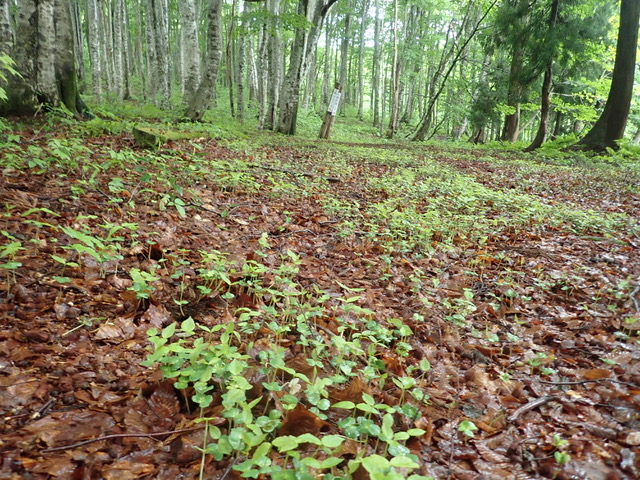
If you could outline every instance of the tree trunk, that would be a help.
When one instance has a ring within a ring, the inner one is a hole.
[[[246,39],[245,35],[241,34],[238,39],[237,52],[236,84],[237,86],[237,117],[241,122],[244,120],[245,106],[244,80],[245,72],[245,56],[246,58],[245,45]],[[246,14],[248,10],[248,5],[245,1],[243,8]],[[244,19],[241,24],[241,29],[244,25]]]
[[[71,13],[74,42],[75,62],[78,74],[78,82],[82,84],[85,80],[85,73],[83,48],[84,44],[83,40],[81,19],[80,14],[80,7],[77,0],[71,0]]]
[[[451,48],[449,56],[453,56],[452,60],[451,58],[449,68],[444,71],[445,64],[450,61],[443,56],[440,66],[434,77],[439,78],[443,71],[442,79],[437,86],[435,81],[432,83],[433,87],[433,92],[429,97],[428,103],[420,123],[412,139],[414,141],[420,141],[424,140],[431,127],[435,112],[436,103],[439,97],[443,92],[450,75],[465,51],[468,45],[478,31],[482,23],[496,4],[498,0],[493,0],[475,24],[468,34],[466,39],[453,55],[457,40]],[[471,8],[473,7],[473,0],[470,0],[465,18],[460,28],[460,32],[464,31],[466,27],[466,22],[470,17]]]
[[[264,123],[264,128],[271,130],[275,128],[277,120],[277,110],[280,98],[283,73],[283,64],[282,41],[280,37],[277,33],[277,19],[281,12],[281,5],[280,0],[269,0],[268,6],[271,16],[269,20],[268,37],[268,71],[264,71],[265,77],[265,84],[268,85],[268,95],[266,117]]]
[[[529,152],[538,148],[546,141],[548,134],[548,121],[550,110],[550,99],[553,70],[554,52],[555,46],[552,45],[552,50],[550,54],[546,70],[544,75],[541,96],[541,116],[538,130],[533,142],[523,151]],[[559,0],[553,0],[549,23],[549,37],[553,38],[559,10]]]
[[[616,57],[608,99],[603,112],[592,128],[576,145],[582,147],[593,150],[603,150],[607,147],[617,149],[616,141],[623,137],[628,119],[633,91],[636,57],[638,42],[638,31],[640,19],[640,0],[621,0],[620,21],[616,52]]]
[[[146,0],[145,5],[145,27],[149,65],[149,85],[153,101],[158,105],[162,107],[167,107],[170,99],[170,76],[169,53],[168,7],[167,0]]]
[[[220,62],[222,55],[221,17],[222,7],[222,0],[209,0],[208,5],[208,13],[207,56],[204,74],[198,89],[189,101],[186,112],[186,116],[193,121],[201,121],[209,106],[214,95]]]
[[[513,109],[513,112],[506,115],[503,132],[501,137],[503,141],[513,142],[517,141],[520,129],[520,103],[522,100],[524,89],[522,82],[522,74],[525,58],[525,40],[521,34],[512,39],[512,55],[509,78],[507,98],[507,105]],[[517,9],[518,13],[513,22],[520,26],[519,32],[526,31],[523,27],[526,23],[528,19],[529,0],[520,0]]]
[[[365,41],[365,33],[367,26],[368,12],[370,4],[370,0],[363,0],[361,12],[361,24],[359,34],[358,66],[358,71],[357,75],[358,79],[357,100],[358,110],[358,119],[362,120],[364,113],[364,63]]]
[[[522,95],[522,85],[520,80],[524,59],[524,53],[523,44],[518,43],[513,46],[512,61],[510,71],[509,84],[507,98],[507,105],[515,111],[506,115],[503,132],[501,137],[503,141],[516,142],[518,138],[520,129],[520,103]]]
[[[332,36],[333,30],[331,22],[327,20],[327,24],[325,28],[325,46],[323,66],[323,80],[321,102],[324,105],[328,104],[330,100],[331,90],[332,85],[331,82],[331,62],[332,44],[333,40]]]
[[[128,94],[127,80],[128,74],[127,62],[128,50],[128,41],[127,28],[128,24],[126,16],[126,8],[123,0],[113,0],[112,4],[113,12],[112,11],[113,25],[112,33],[113,39],[113,83],[114,91],[118,99],[124,99]]]
[[[349,34],[350,22],[350,14],[346,13],[344,20],[344,28],[340,51],[340,62],[339,79],[338,81],[345,91],[342,96],[342,99],[339,112],[344,113],[346,104],[346,96],[350,91],[349,85],[347,83],[347,74],[349,46],[350,40]],[[347,9],[349,9],[349,5],[347,5]]]
[[[374,50],[373,54],[372,83],[373,122],[374,127],[381,127],[380,88],[380,80],[382,71],[381,66],[381,52],[380,37],[382,26],[382,21],[379,2],[381,0],[375,0],[375,12],[374,35]]]
[[[400,64],[398,56],[398,37],[397,33],[398,21],[398,0],[394,0],[394,16],[392,29],[393,33],[393,48],[391,96],[390,108],[391,108],[389,124],[386,137],[392,139],[397,128],[398,120],[399,103],[400,93]]]
[[[74,47],[74,34],[69,0],[23,0],[19,3],[16,20],[15,42],[10,46],[11,33],[6,27],[7,13],[5,9],[0,9],[2,16],[2,43],[15,58],[16,68],[22,77],[8,75],[7,102],[0,102],[0,115],[26,115],[36,113],[42,104],[51,107],[64,106],[77,117],[82,118],[77,105],[83,105],[78,94]]]
[[[181,44],[181,78],[183,95],[183,99],[189,99],[193,98],[200,82],[200,52],[198,36],[198,18],[195,0],[180,0],[178,3],[181,26],[180,32]]]
[[[307,18],[311,25],[309,32],[306,28],[297,28],[293,45],[291,51],[290,61],[281,96],[278,132],[292,135],[295,134],[300,90],[302,80],[305,76],[311,49],[315,48],[324,18],[331,7],[337,0],[299,0],[298,7],[298,13]]]

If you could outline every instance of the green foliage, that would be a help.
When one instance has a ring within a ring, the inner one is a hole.
[[[15,63],[11,57],[5,53],[0,53],[0,101],[7,101],[8,99],[6,92],[2,85],[6,82],[7,78],[7,74],[18,76],[20,76],[19,72],[14,69]]]

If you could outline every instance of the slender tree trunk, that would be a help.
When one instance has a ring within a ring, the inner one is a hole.
[[[231,10],[228,23],[229,24],[225,56],[226,60],[226,76],[229,92],[229,96],[230,112],[232,117],[235,117],[234,78],[235,80],[235,64],[234,60],[235,40],[234,35],[236,24],[236,16],[235,12],[236,6],[236,0],[232,0]]]
[[[541,116],[538,131],[533,141],[524,151],[528,152],[537,149],[546,141],[548,134],[548,122],[551,102],[550,101],[553,70],[554,54],[552,50],[544,75],[541,94]],[[549,23],[549,36],[553,37],[554,32],[558,16],[559,8],[559,0],[553,0]]]
[[[617,148],[616,141],[623,137],[628,119],[633,91],[636,57],[638,42],[638,31],[640,19],[640,0],[621,0],[620,22],[616,53],[616,57],[608,99],[603,112],[598,120],[582,140],[578,141],[577,146],[595,150],[603,150],[608,147]]]
[[[498,0],[493,0],[471,30],[466,39],[453,55],[455,44],[451,47],[451,54],[454,58],[442,62],[442,67],[437,70],[444,70],[444,64],[448,62],[451,63],[442,76],[442,80],[439,82],[439,86],[435,87],[432,95],[429,95],[429,100],[424,113],[420,124],[412,140],[416,141],[420,141],[424,140],[432,125],[433,119],[435,116],[435,109],[437,100],[444,90],[449,77],[455,67],[465,51],[468,45],[478,31],[482,23],[496,4]],[[470,18],[470,12],[473,5],[473,0],[471,0],[468,7],[465,19]],[[464,20],[459,30],[463,32],[466,27]],[[436,73],[436,77],[440,77],[440,73]]]
[[[246,38],[244,34],[241,33],[238,38],[237,53],[236,83],[237,87],[237,117],[241,122],[244,120],[245,108],[245,94],[244,90],[245,64],[245,58],[246,54],[245,49]],[[246,1],[243,7],[245,13],[247,12],[248,8]],[[240,24],[241,30],[244,25],[244,19],[241,25]]]
[[[633,138],[632,141],[633,144],[636,145],[640,144],[640,128],[639,126],[635,133]]]
[[[380,89],[381,67],[381,54],[380,35],[382,27],[382,19],[380,9],[379,0],[374,0],[375,4],[374,42],[372,77],[372,92],[373,114],[373,126],[379,128],[381,125]]]
[[[328,21],[325,30],[325,47],[323,67],[323,76],[322,97],[321,101],[323,105],[327,105],[330,101],[331,89],[332,85],[331,80],[331,58],[333,38],[332,37],[333,27],[332,23]]]
[[[39,93],[44,96],[47,102],[56,105],[60,103],[60,99],[58,90],[56,86],[55,61],[56,40],[54,18],[55,0],[39,0],[37,3],[38,27],[38,37],[39,37],[36,61],[37,63],[37,83]]]
[[[198,36],[198,17],[195,0],[180,0],[178,3],[181,26],[180,30],[181,46],[181,77],[183,96],[184,99],[188,99],[193,98],[200,82],[200,52]]]
[[[280,37],[276,32],[277,28],[277,18],[281,12],[281,5],[280,0],[270,0],[268,4],[271,15],[269,22],[268,36],[269,40],[268,47],[268,76],[265,80],[269,84],[268,95],[268,101],[266,117],[264,125],[266,129],[272,130],[276,127],[277,117],[277,110],[280,98],[283,75],[283,64],[282,41]]]
[[[347,13],[344,19],[344,28],[340,51],[341,54],[340,59],[339,82],[342,86],[344,90],[340,107],[340,111],[344,113],[347,95],[349,95],[351,90],[347,82],[348,59],[350,38],[349,33],[351,15]],[[349,9],[349,5],[347,5],[347,9]]]
[[[247,77],[247,84],[249,88],[249,101],[254,102],[258,97],[259,85],[257,64],[255,58],[254,41],[249,37],[246,41],[246,51],[247,69],[246,73]]]
[[[389,124],[386,137],[392,139],[397,128],[400,92],[400,65],[398,55],[398,36],[397,32],[398,22],[398,0],[394,0],[394,16],[392,29],[393,35],[393,47],[391,91],[391,97],[390,108],[391,108]]]
[[[268,98],[267,100],[269,86],[268,77],[269,62],[268,47],[269,40],[268,37],[268,26],[266,22],[262,27],[258,47],[258,57],[260,64],[259,66],[258,83],[259,115],[258,120],[258,128],[263,129],[267,128],[266,121],[268,105]]]
[[[207,14],[208,22],[207,45],[207,55],[205,69],[200,85],[193,98],[189,99],[186,116],[193,121],[201,121],[209,106],[215,94],[215,89],[222,53],[222,37],[221,33],[222,29],[221,22],[222,0],[208,0]]]
[[[170,75],[168,38],[169,30],[168,32],[167,0],[145,0],[145,27],[149,67],[149,84],[153,97],[154,102],[161,107],[167,107],[170,99]]]
[[[361,24],[359,34],[358,66],[357,74],[358,82],[357,96],[358,114],[358,119],[362,120],[364,113],[364,63],[365,41],[365,32],[367,28],[368,11],[370,6],[370,0],[363,0],[360,18],[361,18]]]
[[[502,137],[502,141],[517,142],[520,129],[520,104],[524,91],[524,86],[522,83],[522,71],[524,66],[525,58],[524,45],[525,47],[525,39],[521,35],[513,39],[512,50],[512,56],[509,79],[507,98],[507,105],[513,109],[513,112],[506,115]],[[519,14],[518,18],[514,18],[514,22],[521,22],[526,25],[528,18],[529,0],[519,0],[518,10]],[[520,31],[525,32],[524,27]]]
[[[308,66],[308,62],[311,56],[310,52],[315,48],[321,29],[323,21],[328,11],[337,0],[299,0],[298,14],[305,16],[312,26],[308,32],[305,28],[297,28],[291,51],[289,66],[283,87],[283,94],[280,101],[280,110],[278,132],[295,135],[301,83],[305,76]]]
[[[82,31],[82,26],[80,18],[80,7],[77,0],[71,0],[71,11],[74,42],[75,62],[78,74],[78,83],[84,83],[85,79],[85,74],[83,47],[84,45]],[[0,0],[1,3],[4,0]]]

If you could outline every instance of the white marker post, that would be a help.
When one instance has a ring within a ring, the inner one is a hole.
[[[336,83],[335,88],[325,115],[322,126],[320,131],[319,138],[324,139],[329,139],[332,127],[336,117],[338,110],[342,93],[342,86],[338,83]]]

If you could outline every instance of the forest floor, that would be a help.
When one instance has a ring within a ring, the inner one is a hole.
[[[640,479],[640,174],[633,168],[583,164],[563,165],[519,153],[442,146],[354,144],[300,140],[266,134],[233,142],[201,137],[171,142],[156,150],[139,149],[127,132],[113,134],[31,124],[1,138],[0,347],[0,477],[10,479],[228,479],[240,477],[286,479],[338,478],[373,479]]]

